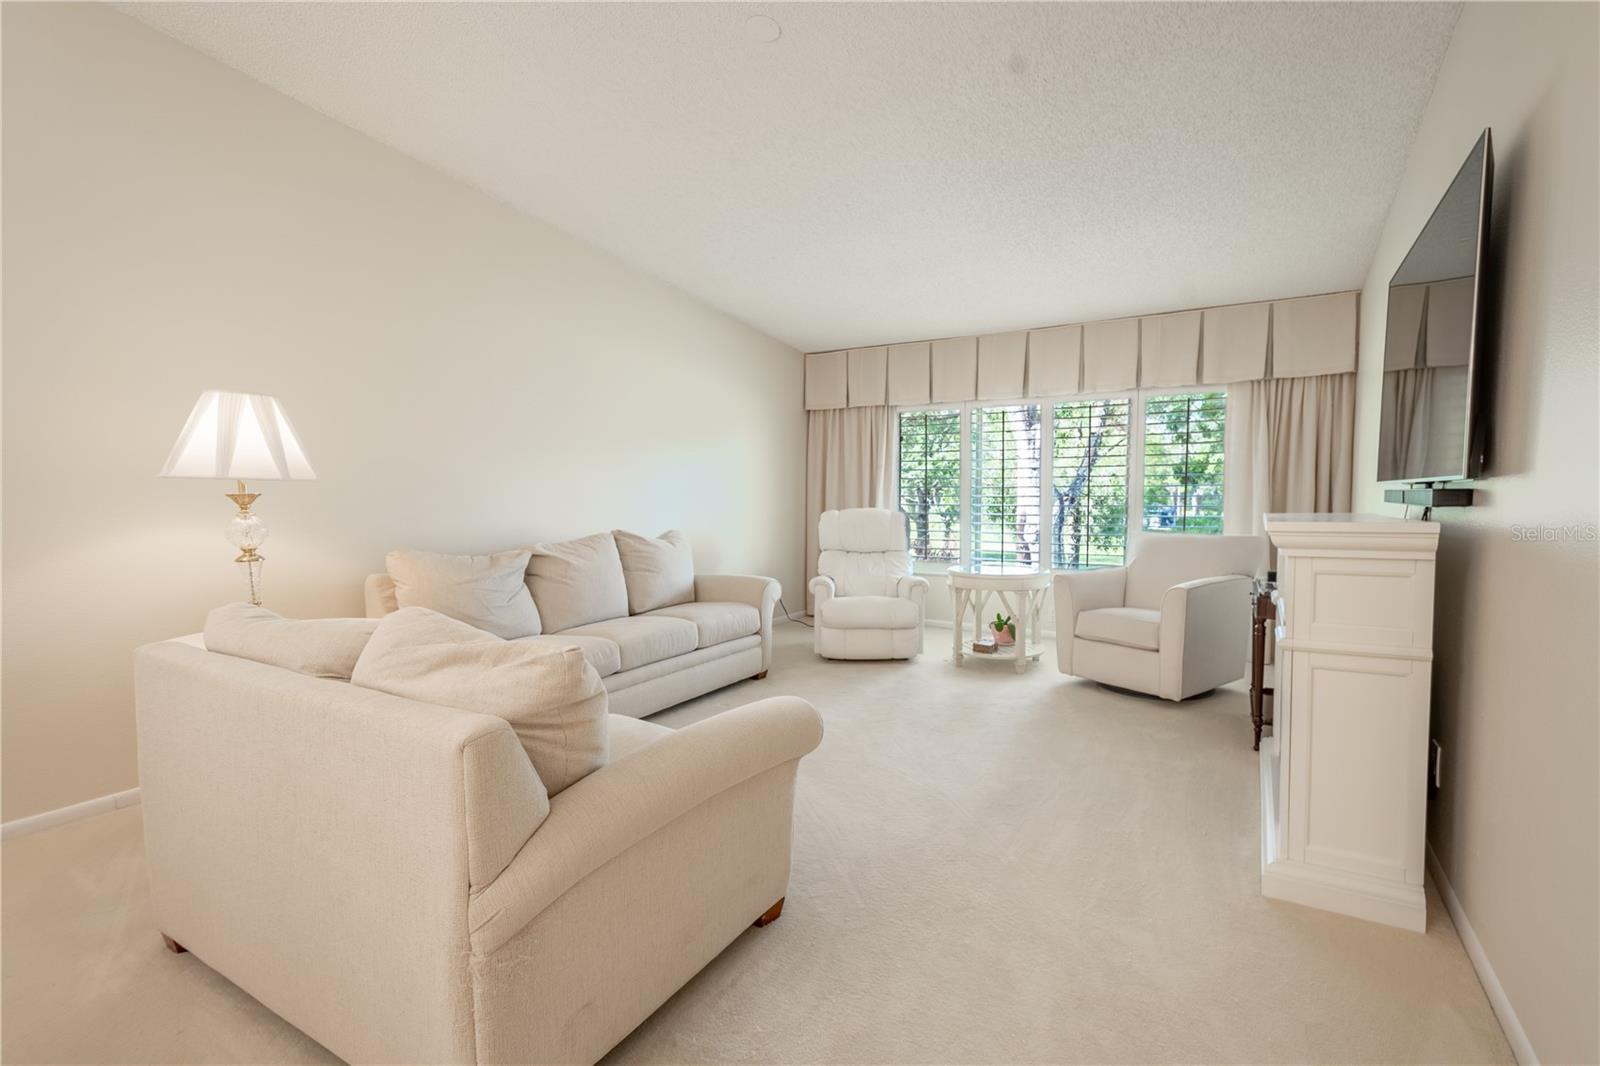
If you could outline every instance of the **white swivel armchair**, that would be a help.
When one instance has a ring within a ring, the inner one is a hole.
[[[1054,584],[1058,664],[1061,673],[1178,701],[1246,676],[1249,640],[1251,579],[1264,570],[1268,548],[1261,537],[1152,533],[1134,538],[1127,566],[1057,574]]]
[[[819,522],[820,553],[817,576],[809,585],[814,599],[815,651],[821,657],[835,659],[911,659],[921,652],[927,579],[912,575],[905,514],[875,507],[824,511]]]

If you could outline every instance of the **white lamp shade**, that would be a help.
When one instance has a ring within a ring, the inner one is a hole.
[[[223,478],[241,480],[310,480],[316,476],[283,409],[275,398],[263,395],[207,391],[199,397],[160,474],[165,477]]]

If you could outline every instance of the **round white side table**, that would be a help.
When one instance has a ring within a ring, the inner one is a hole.
[[[1040,658],[1038,637],[1040,613],[1054,577],[1050,571],[1010,564],[981,563],[968,566],[952,566],[948,570],[953,606],[953,660],[959,667],[966,655],[963,632],[966,614],[972,612],[972,640],[980,640],[991,620],[985,612],[991,596],[998,598],[1003,612],[1010,615],[1016,628],[1015,642],[1011,654],[995,653],[976,657],[1013,660],[1016,673],[1024,672],[1028,662]]]

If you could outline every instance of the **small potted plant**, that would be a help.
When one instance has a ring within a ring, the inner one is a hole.
[[[1009,646],[1014,644],[1016,629],[1011,617],[997,613],[990,627],[997,645]]]

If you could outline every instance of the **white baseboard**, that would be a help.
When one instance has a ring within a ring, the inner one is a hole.
[[[105,813],[139,804],[141,800],[141,790],[136,787],[131,789],[0,824],[0,839],[7,840],[67,824]]]
[[[1487,955],[1443,870],[1431,843],[1427,844],[1427,866],[1463,945],[1515,1056],[1520,1066],[1538,1066],[1539,1061],[1534,1049],[1493,969]]]

